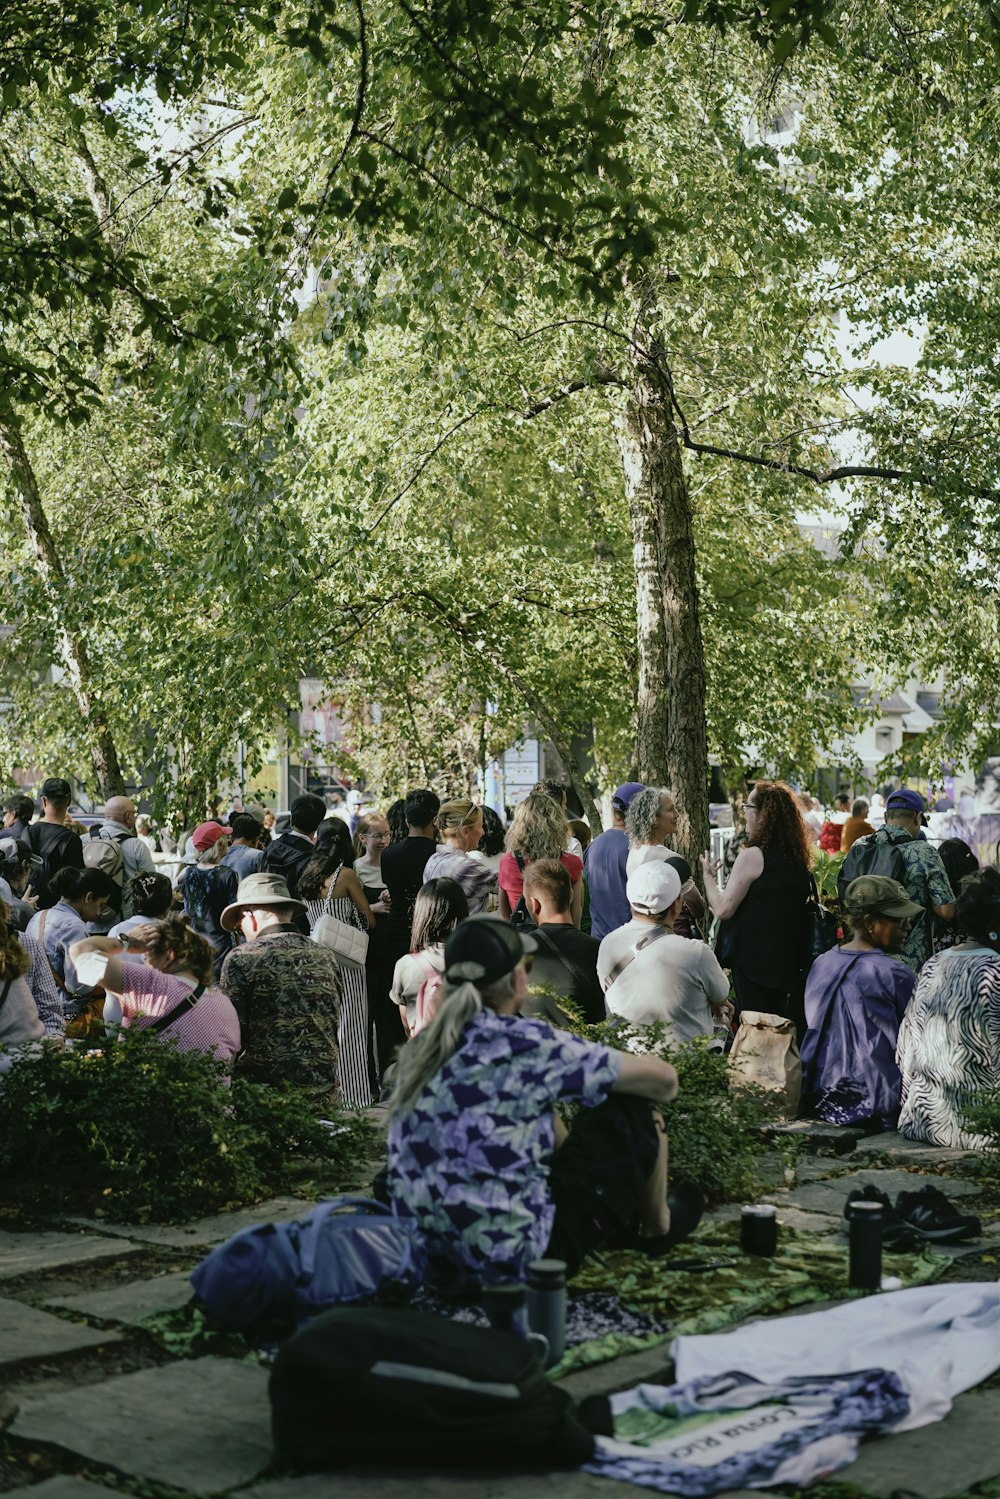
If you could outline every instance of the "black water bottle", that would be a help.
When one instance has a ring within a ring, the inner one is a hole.
[[[527,1293],[524,1284],[505,1284],[485,1289],[482,1294],[483,1307],[493,1330],[509,1332],[526,1339],[530,1331],[528,1323],[526,1304]]]
[[[849,1236],[849,1284],[852,1289],[872,1291],[881,1287],[882,1231],[882,1207],[879,1202],[856,1201],[850,1205]]]
[[[527,1314],[532,1333],[540,1335],[546,1339],[548,1351],[544,1361],[546,1368],[551,1368],[561,1360],[565,1349],[566,1293],[566,1262],[554,1259],[541,1259],[528,1264],[527,1271]]]

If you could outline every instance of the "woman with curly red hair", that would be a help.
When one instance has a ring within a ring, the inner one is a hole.
[[[808,905],[812,891],[812,845],[793,792],[784,782],[757,781],[744,803],[748,842],[740,851],[724,889],[720,892],[714,879],[719,865],[703,855],[706,893],[710,907],[721,923],[716,951],[719,961],[731,970],[738,1013],[745,1009],[781,1015],[795,1020],[801,1034],[804,1029],[803,988],[807,959]]]

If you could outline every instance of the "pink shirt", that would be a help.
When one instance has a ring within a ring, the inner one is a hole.
[[[499,885],[505,891],[512,911],[523,893],[523,877],[513,853],[505,852],[501,859],[499,869]],[[582,877],[584,868],[583,861],[576,855],[564,852],[560,856],[560,861],[570,874],[572,886],[576,886]],[[533,861],[524,860],[526,867]]]
[[[230,999],[220,989],[208,987],[192,1007],[185,1007],[180,1018],[161,1032],[165,1039],[174,1038],[181,1050],[213,1051],[219,1060],[231,1060],[241,1049],[241,1033],[237,1013]],[[120,999],[124,1027],[133,1026],[140,1031],[171,1011],[192,993],[191,985],[175,975],[164,973],[143,964],[123,964],[125,987]]]

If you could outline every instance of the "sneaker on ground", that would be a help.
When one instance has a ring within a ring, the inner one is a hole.
[[[882,1207],[882,1244],[887,1249],[909,1249],[917,1244],[917,1235],[912,1226],[902,1220],[887,1195],[872,1184],[867,1184],[862,1188],[853,1190],[848,1194],[843,1215],[844,1230],[848,1233],[852,1204],[857,1201],[877,1203]]]
[[[895,1208],[900,1217],[920,1238],[933,1242],[954,1242],[980,1236],[982,1223],[977,1215],[961,1213],[941,1190],[929,1184],[919,1190],[899,1192]]]

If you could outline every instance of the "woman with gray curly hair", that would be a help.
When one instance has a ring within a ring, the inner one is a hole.
[[[626,813],[625,826],[629,841],[626,871],[628,877],[643,864],[652,860],[671,861],[681,878],[684,910],[675,929],[679,935],[699,936],[695,923],[704,915],[704,904],[693,880],[690,866],[669,844],[677,829],[677,813],[675,801],[670,791],[662,787],[648,787],[632,799]]]

